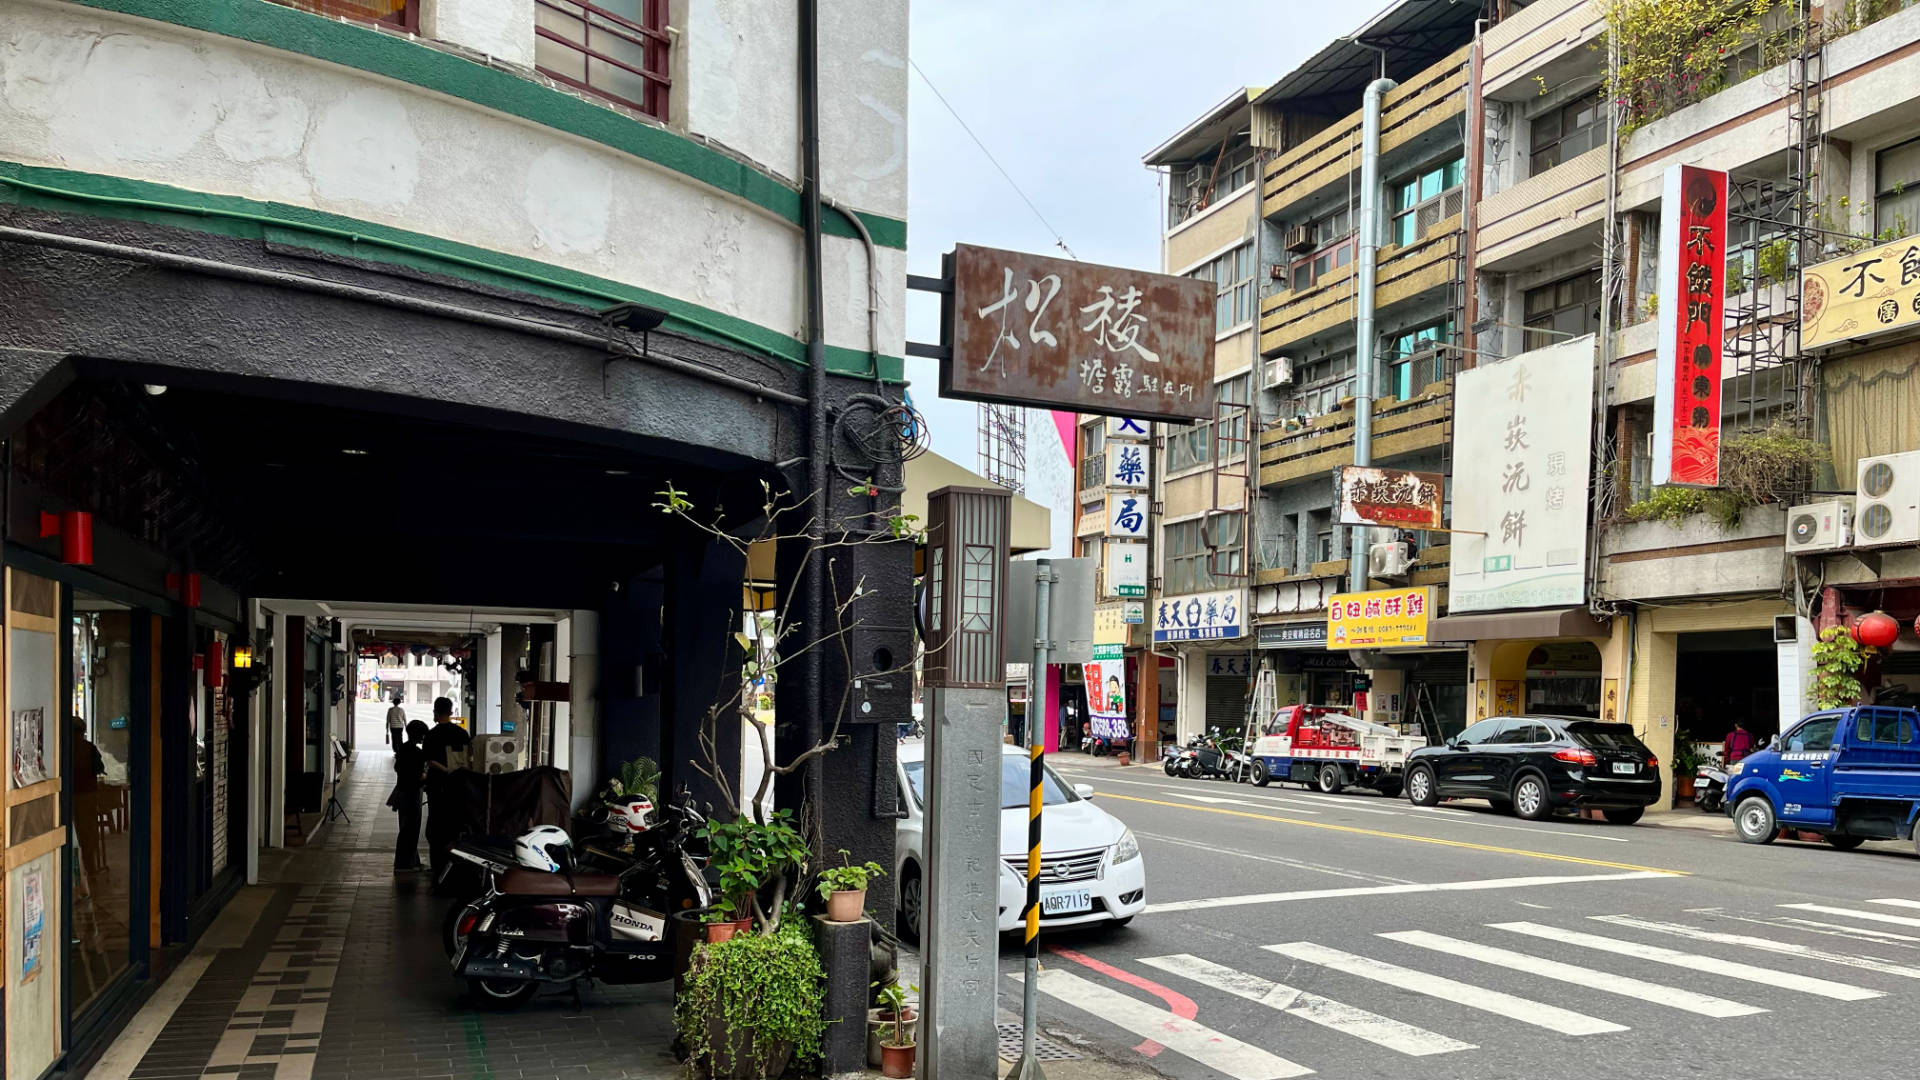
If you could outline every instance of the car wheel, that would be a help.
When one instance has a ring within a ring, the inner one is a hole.
[[[1755,844],[1770,844],[1777,838],[1778,826],[1770,803],[1764,796],[1748,796],[1738,804],[1734,815],[1737,834],[1742,841]]]
[[[924,892],[921,875],[916,865],[910,862],[902,870],[899,886],[899,906],[898,933],[901,939],[910,943],[918,944],[921,939],[921,929],[924,910]]]
[[[1319,791],[1326,794],[1337,794],[1342,790],[1345,784],[1344,773],[1339,765],[1329,763],[1322,765],[1318,772],[1316,786]]]
[[[1644,813],[1644,807],[1633,807],[1629,808],[1604,810],[1603,815],[1609,823],[1617,825],[1631,825],[1640,820]]]
[[[1422,766],[1414,769],[1410,772],[1407,781],[1406,792],[1410,802],[1417,806],[1428,807],[1436,805],[1439,801],[1433,775],[1430,769]],[[1920,845],[1917,845],[1917,852],[1920,852]]]
[[[1265,787],[1271,783],[1271,777],[1262,761],[1255,760],[1250,767],[1249,780],[1254,786]]]
[[[1552,809],[1546,784],[1540,776],[1529,774],[1521,778],[1515,785],[1512,803],[1515,813],[1523,819],[1538,821],[1551,816]]]
[[[531,999],[537,991],[539,983],[531,981],[474,978],[468,980],[474,999],[483,1007],[499,1010],[517,1009]]]
[[[1828,834],[1825,838],[1826,843],[1839,851],[1851,851],[1861,846],[1865,842],[1863,837],[1838,834]]]

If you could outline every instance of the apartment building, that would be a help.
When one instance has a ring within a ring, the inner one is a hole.
[[[1841,506],[1823,506],[1823,525],[1795,506],[1852,502],[1859,462],[1920,448],[1909,381],[1917,353],[1904,323],[1836,328],[1839,293],[1802,295],[1800,269],[1841,271],[1876,256],[1899,283],[1899,264],[1920,224],[1907,188],[1919,167],[1920,13],[1896,2],[1783,5],[1737,31],[1721,67],[1690,92],[1631,97],[1608,109],[1608,63],[1633,41],[1605,43],[1606,10],[1593,0],[1535,0],[1485,32],[1480,41],[1481,147],[1467,346],[1482,358],[1554,356],[1594,366],[1595,408],[1585,447],[1593,468],[1585,602],[1482,610],[1441,620],[1434,633],[1470,646],[1475,717],[1519,707],[1630,720],[1663,759],[1691,741],[1717,742],[1737,718],[1763,738],[1808,711],[1809,647],[1816,629],[1880,607],[1910,622],[1920,604],[1901,584],[1920,573],[1920,521],[1887,530],[1863,549],[1843,535]],[[1673,164],[1727,173],[1724,296],[1718,427],[1721,488],[1707,494],[1655,488],[1657,411],[1661,322],[1687,315],[1684,295],[1663,277],[1662,244],[1665,176]],[[1736,471],[1778,449],[1806,454],[1805,468],[1744,493]],[[1899,641],[1872,675],[1919,686],[1920,647]],[[1455,527],[1493,532],[1496,522],[1456,520]],[[1492,560],[1493,544],[1459,545]]]

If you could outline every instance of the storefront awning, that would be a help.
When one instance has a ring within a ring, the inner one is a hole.
[[[1446,615],[1430,623],[1428,636],[1435,642],[1447,641],[1466,642],[1485,640],[1607,637],[1611,634],[1609,620],[1594,618],[1584,607],[1477,614]]]

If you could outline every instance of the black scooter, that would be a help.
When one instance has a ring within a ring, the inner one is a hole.
[[[685,900],[695,907],[708,907],[712,896],[700,867],[687,848],[702,818],[683,798],[663,809],[654,828],[636,839],[630,863],[615,873],[600,873],[569,866],[552,874],[499,863],[497,851],[455,852],[473,863],[490,854],[480,897],[457,905],[447,918],[452,971],[468,981],[477,1002],[497,1008],[515,1008],[529,1001],[543,983],[573,987],[577,998],[579,981],[590,978],[613,985],[671,980],[674,966],[673,923],[667,916]]]

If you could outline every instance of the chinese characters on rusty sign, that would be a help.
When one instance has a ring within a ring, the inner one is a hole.
[[[1357,466],[1342,466],[1339,471],[1339,523],[1343,525],[1389,527],[1408,529],[1436,529],[1442,527],[1443,479],[1442,474]]]
[[[1660,261],[1660,291],[1663,301],[1657,354],[1653,482],[1712,486],[1718,483],[1727,217],[1727,175],[1723,172],[1676,164],[1665,173]]]
[[[946,262],[953,289],[945,319],[952,355],[942,365],[941,392],[949,397],[1042,406],[1143,419],[1211,419],[1216,404],[1212,377],[1216,295],[1211,284],[1193,279],[959,244]]]

